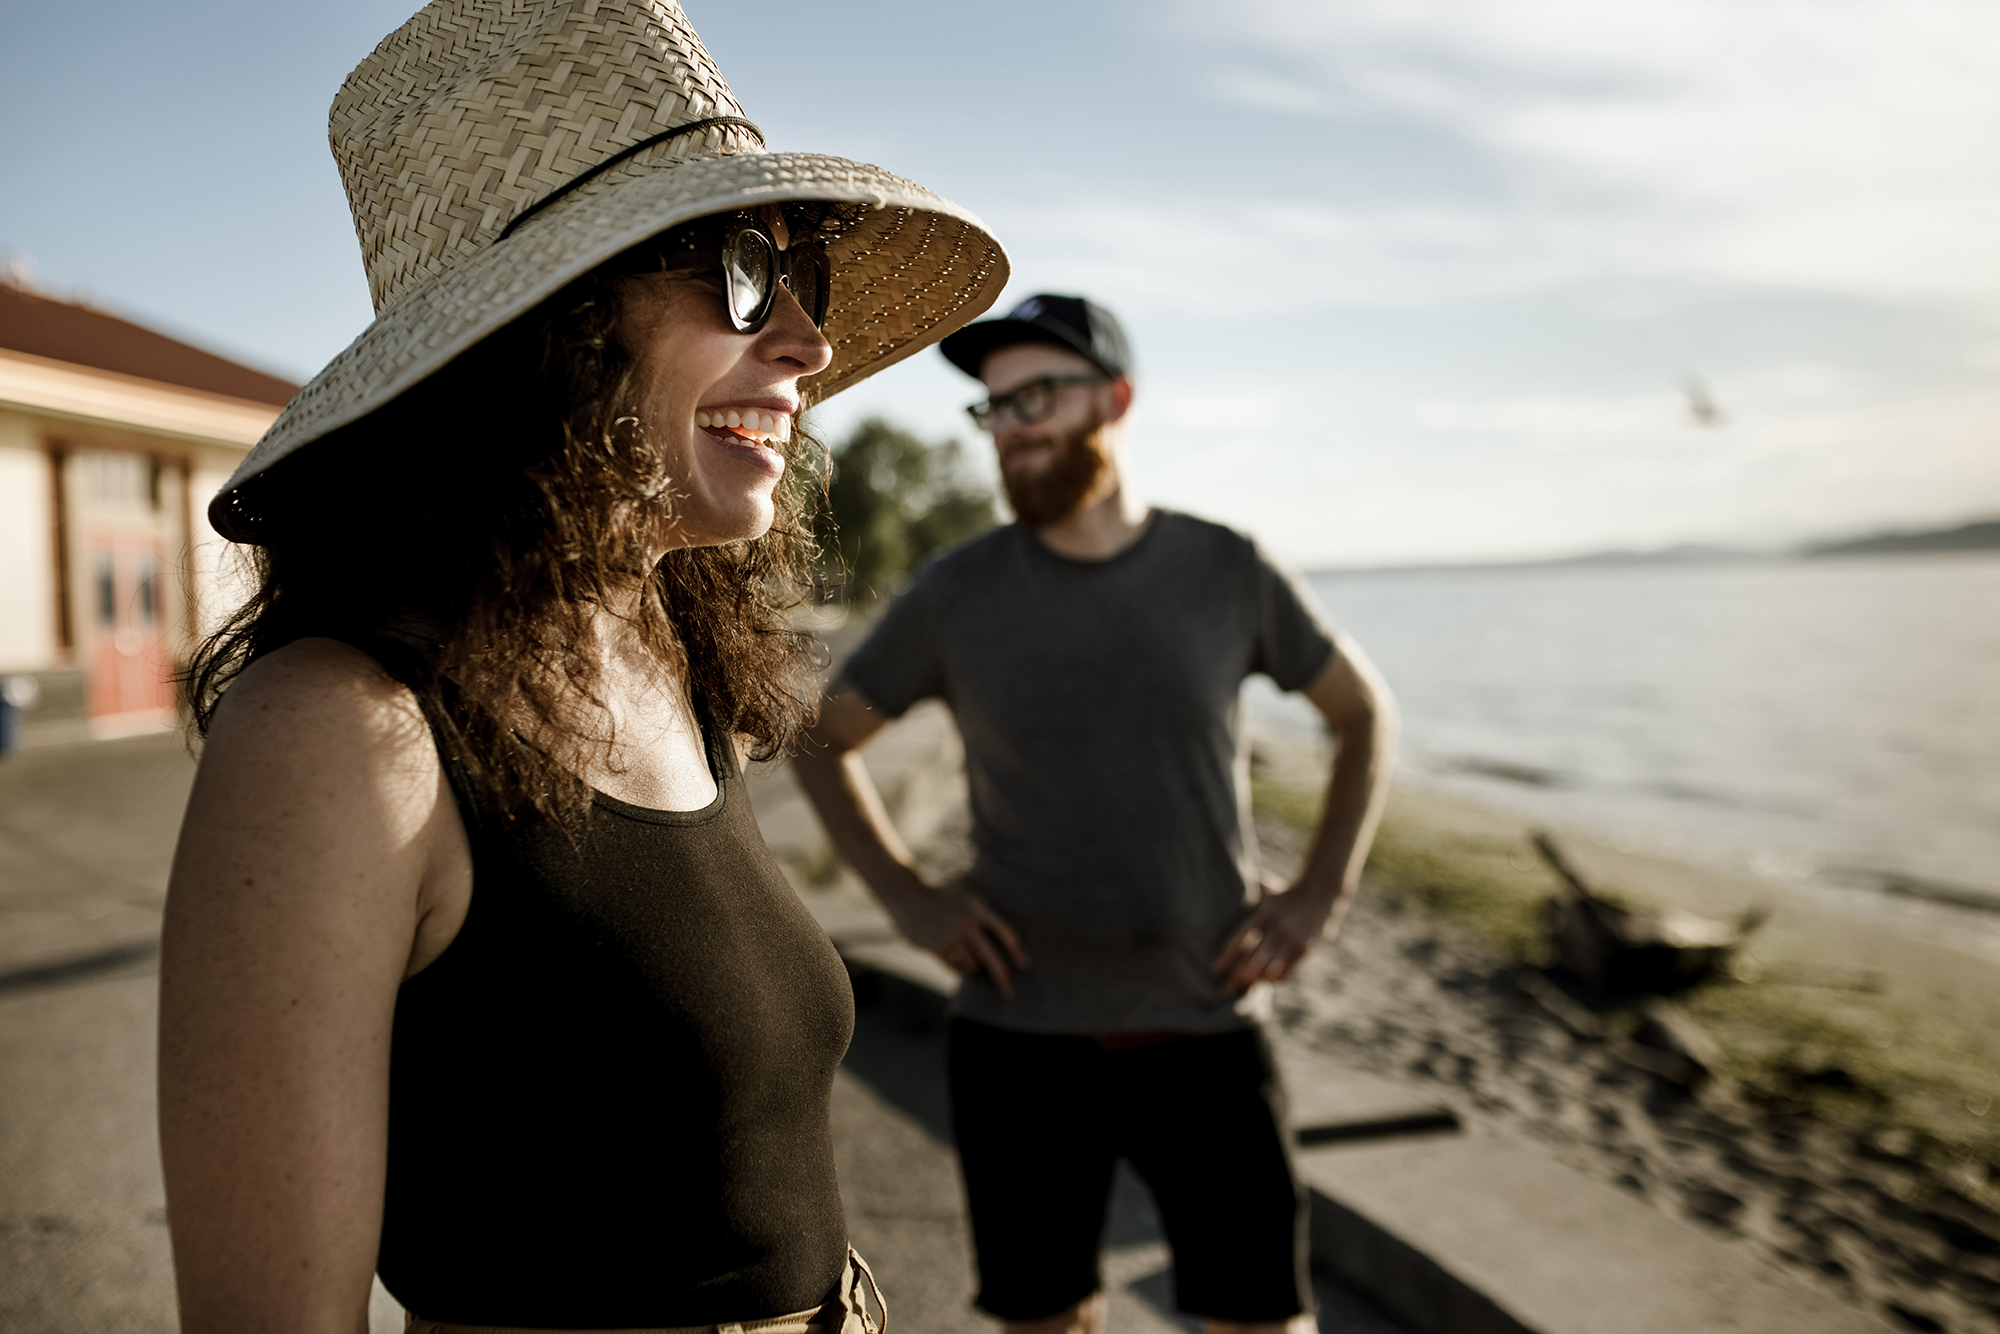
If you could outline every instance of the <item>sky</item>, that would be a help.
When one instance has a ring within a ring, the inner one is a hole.
[[[772,148],[834,153],[884,165],[979,213],[1010,251],[1014,279],[997,310],[1039,290],[1087,294],[1120,314],[1140,362],[1129,467],[1142,497],[1253,531],[1280,558],[1308,567],[1533,557],[1703,541],[1755,546],[2000,515],[2000,31],[2000,10],[1985,0],[1591,0],[1014,0],[1003,7],[918,0],[687,0],[686,11]],[[313,373],[372,318],[353,232],[324,136],[326,108],[345,73],[410,12],[410,0],[199,0],[66,6],[0,0],[0,251],[31,267],[36,283],[296,379]],[[926,352],[835,398],[820,411],[820,433],[834,440],[868,413],[985,449],[962,414],[977,387]],[[1690,409],[1694,382],[1720,412],[1707,426]]]

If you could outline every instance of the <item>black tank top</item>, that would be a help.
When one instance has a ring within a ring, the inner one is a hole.
[[[580,841],[532,815],[500,820],[469,786],[439,732],[440,749],[471,844],[474,881],[469,913],[452,945],[400,989],[393,1025],[387,1191],[378,1271],[391,1294],[419,1316],[448,1323],[554,1328],[686,1326],[759,1319],[816,1306],[837,1284],[847,1247],[828,1119],[831,1084],[853,1031],[853,993],[841,962],[766,850],[730,746],[706,726],[718,795],[708,808],[683,813],[644,809],[598,794]],[[395,646],[365,644],[392,674],[417,687]]]

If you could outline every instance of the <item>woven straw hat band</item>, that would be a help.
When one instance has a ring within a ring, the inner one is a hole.
[[[725,81],[678,6],[667,4],[558,3],[527,6],[516,0],[460,0],[427,7],[389,37],[349,76],[332,105],[328,131],[356,224],[376,313],[381,315],[407,291],[447,271],[463,254],[495,242],[519,216],[622,152],[657,138],[637,167],[764,148]],[[661,136],[704,120],[712,123],[693,135]]]

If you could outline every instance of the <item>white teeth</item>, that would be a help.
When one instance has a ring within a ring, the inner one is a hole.
[[[764,412],[754,409],[720,409],[698,411],[693,415],[696,427],[717,429],[736,428],[741,434],[765,443],[786,443],[790,439],[792,418],[789,413]]]

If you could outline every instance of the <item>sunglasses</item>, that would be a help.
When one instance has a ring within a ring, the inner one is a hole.
[[[665,268],[679,270],[720,271],[726,309],[735,330],[748,335],[760,331],[768,321],[780,286],[791,293],[816,327],[823,330],[830,303],[830,265],[823,245],[810,241],[791,243],[782,220],[773,225],[745,215],[735,215],[676,230],[663,241],[660,254]]]
[[[1006,393],[989,397],[986,401],[969,405],[965,411],[980,430],[993,430],[1003,416],[1010,416],[1022,426],[1035,425],[1047,419],[1055,409],[1058,390],[1063,387],[1104,383],[1108,378],[1100,373],[1038,377]]]

